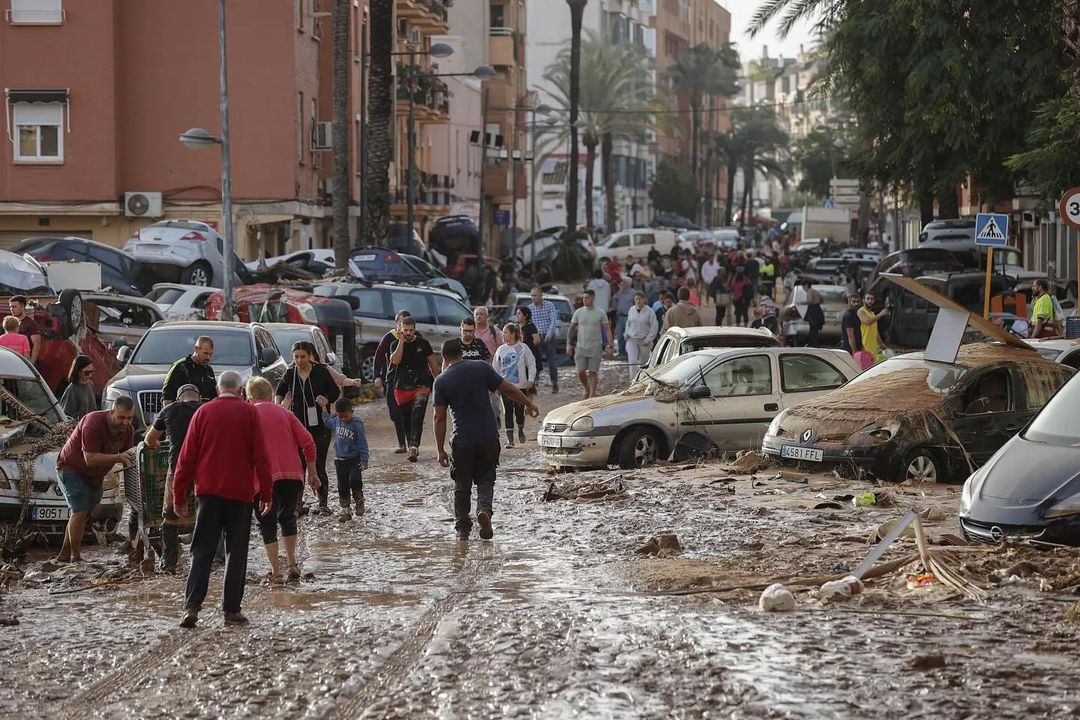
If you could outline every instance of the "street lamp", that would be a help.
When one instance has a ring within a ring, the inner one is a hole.
[[[186,147],[193,150],[205,149],[213,145],[220,145],[222,158],[222,182],[221,195],[222,199],[223,259],[223,272],[224,276],[222,285],[224,302],[220,317],[224,321],[234,320],[233,307],[234,235],[231,188],[231,170],[228,105],[228,81],[226,47],[226,29],[225,0],[219,0],[218,42],[219,46],[219,103],[221,134],[217,138],[201,128],[193,128],[179,136],[179,141]]]

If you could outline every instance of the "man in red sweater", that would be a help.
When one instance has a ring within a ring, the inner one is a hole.
[[[173,477],[174,510],[181,517],[188,515],[187,490],[193,481],[198,508],[191,546],[191,560],[186,589],[185,612],[180,627],[190,628],[196,625],[199,611],[207,593],[212,563],[219,538],[224,532],[226,559],[223,598],[224,620],[226,624],[244,624],[248,619],[240,612],[245,585],[253,501],[257,493],[263,498],[261,515],[270,511],[273,485],[269,455],[265,447],[257,410],[240,398],[241,379],[238,373],[226,371],[218,379],[218,397],[200,408],[193,416]]]

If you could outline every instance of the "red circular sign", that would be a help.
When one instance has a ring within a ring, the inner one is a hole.
[[[1080,187],[1074,187],[1066,192],[1061,198],[1058,205],[1059,215],[1064,222],[1074,229],[1080,230]]]

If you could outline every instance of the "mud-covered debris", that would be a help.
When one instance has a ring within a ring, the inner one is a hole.
[[[995,575],[1002,578],[1012,576],[1018,576],[1022,578],[1043,573],[1043,568],[1030,561],[1020,561],[1006,568],[995,571]]]
[[[18,619],[15,615],[11,614],[0,614],[0,627],[4,627],[17,626],[20,624]]]
[[[929,521],[938,521],[945,520],[947,516],[944,511],[937,507],[932,507],[924,510],[920,513],[920,517],[924,520]]]
[[[751,474],[769,465],[769,460],[756,451],[740,451],[735,461],[722,467],[725,472],[739,474]]]
[[[907,665],[907,669],[915,671],[924,671],[943,668],[948,665],[946,657],[941,654],[921,654],[915,656],[908,660]]]
[[[681,553],[683,549],[677,535],[670,533],[664,533],[649,538],[645,543],[635,550],[636,554],[652,556],[672,556]]]
[[[1080,601],[1071,605],[1067,606],[1063,614],[1063,620],[1067,623],[1076,625],[1080,625]]]
[[[762,506],[758,506],[753,509],[750,514],[758,517],[762,517],[767,516],[771,514],[768,508]]]
[[[760,611],[767,612],[786,612],[794,610],[796,605],[794,596],[789,589],[780,583],[774,583],[764,590],[759,598],[758,605]]]
[[[629,497],[625,484],[621,478],[612,478],[607,480],[599,481],[586,480],[580,482],[568,481],[560,485],[552,482],[541,499],[545,502],[550,502],[560,500],[617,500]]]
[[[774,481],[782,481],[800,484],[809,484],[809,478],[805,473],[783,470],[776,473],[771,479]]]
[[[844,507],[839,503],[834,501],[829,500],[816,503],[812,508],[816,510],[823,509],[832,509],[839,510]]]

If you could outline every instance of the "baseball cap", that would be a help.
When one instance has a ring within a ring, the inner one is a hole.
[[[178,389],[177,394],[177,398],[188,392],[193,392],[201,396],[201,392],[199,391],[198,387],[193,384],[188,383],[182,386]]]

